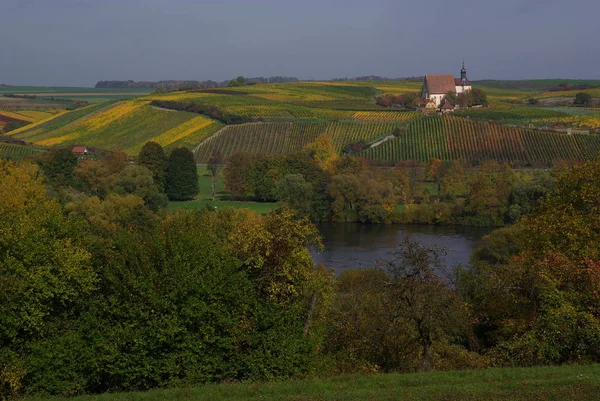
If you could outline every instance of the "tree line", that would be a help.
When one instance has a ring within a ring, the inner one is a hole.
[[[236,199],[270,202],[276,201],[281,202],[316,221],[379,223],[407,223],[456,224],[478,226],[500,226],[513,223],[530,212],[553,186],[553,173],[541,171],[515,171],[508,164],[501,165],[495,162],[486,162],[475,168],[466,169],[459,161],[445,162],[439,159],[432,159],[426,164],[407,162],[398,163],[394,168],[383,169],[372,166],[366,160],[346,155],[339,158],[329,137],[323,135],[301,152],[288,155],[258,155],[237,153],[228,158],[224,172],[226,190]]]

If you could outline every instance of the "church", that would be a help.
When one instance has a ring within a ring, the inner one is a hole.
[[[454,78],[453,75],[449,74],[425,75],[421,96],[424,99],[430,99],[435,103],[436,107],[440,107],[442,100],[449,91],[458,95],[459,94],[471,90],[471,84],[467,77],[467,72],[463,63],[460,78]]]

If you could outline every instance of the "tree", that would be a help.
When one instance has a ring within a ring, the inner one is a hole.
[[[152,172],[144,166],[140,166],[130,165],[117,175],[112,186],[112,190],[116,193],[122,195],[132,194],[144,200],[144,202],[150,210],[157,211],[167,205],[167,200],[165,195],[159,191],[152,176]]]
[[[448,101],[451,105],[455,106],[460,103],[459,102],[457,94],[454,92],[449,92],[445,94],[444,98],[441,103],[444,104],[445,101]]]
[[[339,158],[339,155],[336,151],[331,137],[326,134],[322,134],[317,137],[315,141],[305,146],[305,149],[314,159],[318,163],[322,170],[330,171],[334,166],[335,161]]]
[[[216,194],[216,189],[215,182],[218,172],[221,167],[223,163],[222,156],[219,150],[214,150],[211,155],[208,162],[207,167],[211,175],[211,198],[214,203]]]
[[[476,105],[487,106],[489,103],[487,98],[487,94],[482,90],[478,88],[472,88],[470,92],[472,97],[472,105]]]
[[[193,153],[187,148],[180,147],[173,150],[169,157],[169,163],[167,168],[166,181],[166,194],[170,200],[187,200],[191,199],[198,194],[199,189],[198,182],[198,174],[196,164]]]
[[[163,149],[162,146],[155,142],[150,141],[143,146],[138,156],[137,164],[148,168],[152,173],[153,178],[159,190],[164,191],[165,187],[166,171],[169,163],[168,158]]]
[[[225,188],[234,198],[247,199],[254,197],[254,189],[252,177],[252,171],[257,159],[255,155],[243,152],[237,152],[230,156],[226,161],[226,167],[224,171],[225,183]]]
[[[591,94],[586,92],[578,92],[580,93],[576,93],[573,104],[577,106],[582,106],[588,107],[592,105],[592,102],[593,98]]]
[[[427,248],[406,237],[394,253],[394,259],[384,264],[389,272],[390,279],[387,285],[390,296],[395,298],[397,302],[396,316],[405,318],[414,328],[417,342],[421,345],[421,370],[428,371],[433,367],[434,348],[438,343],[448,342],[466,332],[469,327],[469,316],[456,292],[451,289],[445,284],[443,274],[444,270],[440,259],[442,252],[436,248]]]
[[[51,184],[58,186],[66,186],[72,184],[73,180],[73,174],[74,170],[77,165],[77,157],[72,152],[70,148],[60,148],[56,149],[52,149],[49,153],[48,156],[43,159],[42,166],[47,178]]]
[[[309,215],[311,211],[311,202],[313,195],[313,189],[311,184],[305,180],[302,174],[286,174],[279,182],[277,186],[277,196],[279,200],[284,202],[291,208],[297,211],[301,215]]]

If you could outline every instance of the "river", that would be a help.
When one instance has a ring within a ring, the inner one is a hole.
[[[320,253],[313,252],[314,263],[323,263],[326,267],[335,269],[337,274],[348,269],[364,267],[372,267],[379,260],[391,260],[391,253],[406,235],[424,245],[430,246],[434,245],[443,249],[446,253],[443,260],[447,266],[453,266],[458,264],[467,265],[471,252],[483,242],[481,237],[492,232],[491,228],[466,227],[462,226],[408,225],[396,225],[344,223],[322,223],[317,225],[321,234],[325,250]]]

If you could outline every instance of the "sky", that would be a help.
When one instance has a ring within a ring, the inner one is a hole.
[[[600,12],[600,0],[296,0],[0,0],[0,83],[16,85],[69,86],[92,86],[99,80],[225,80],[240,76],[293,76],[303,79],[327,79],[368,75],[392,77],[420,76],[429,73],[451,73],[458,75],[464,58],[470,79],[600,78],[600,25],[596,22]]]

